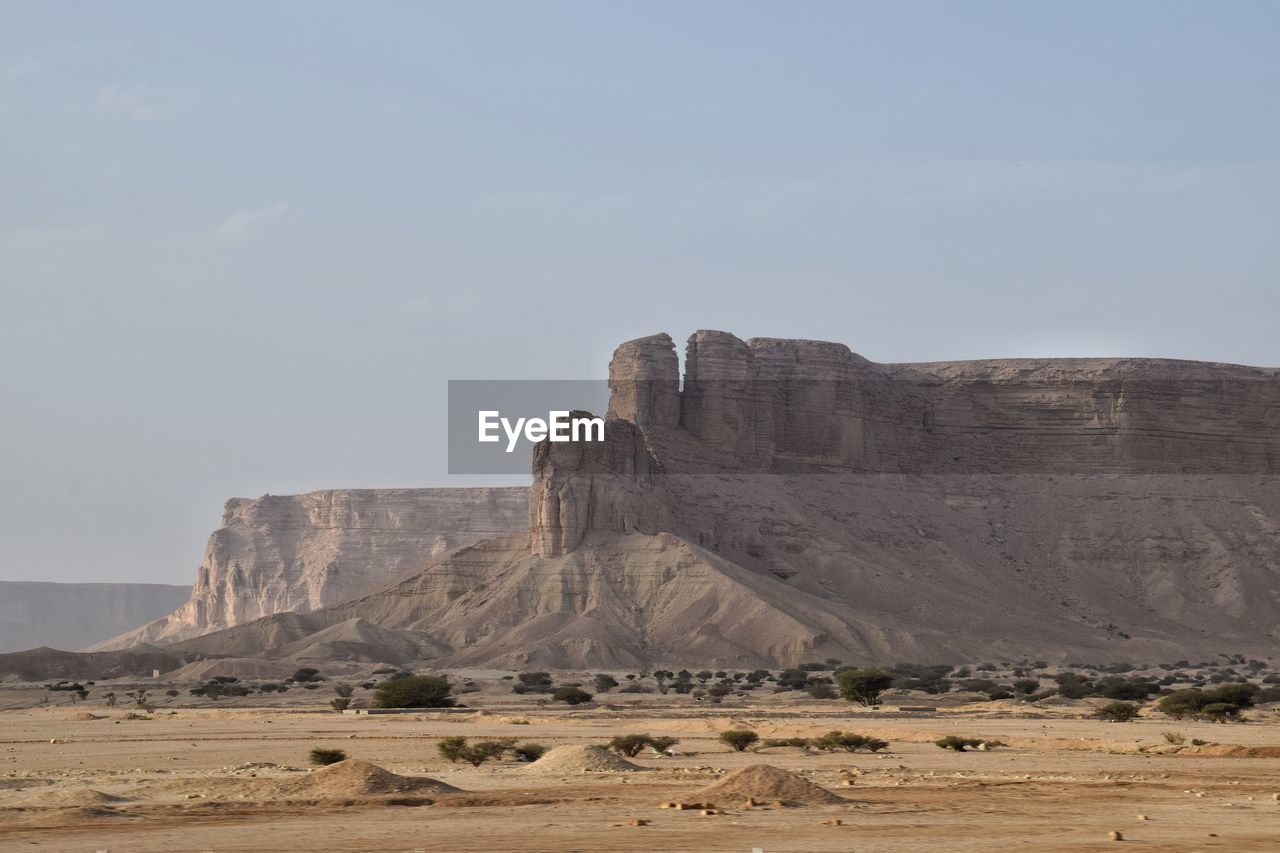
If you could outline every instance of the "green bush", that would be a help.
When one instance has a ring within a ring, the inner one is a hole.
[[[609,743],[609,748],[628,758],[634,757],[651,743],[652,739],[648,734],[632,734],[616,736]]]
[[[531,742],[521,744],[513,748],[513,753],[517,758],[526,762],[532,762],[536,761],[544,755],[548,748],[543,745]]]
[[[719,734],[720,740],[728,745],[735,751],[743,751],[760,739],[756,732],[749,730],[728,730]]]
[[[339,712],[347,710],[350,706],[351,698],[339,696],[330,701],[331,706],[334,710]]]
[[[455,764],[462,756],[463,751],[467,745],[467,738],[460,736],[452,736],[441,739],[437,746],[437,748],[442,757]]]
[[[878,707],[881,694],[893,684],[893,675],[882,669],[868,669],[860,670],[854,669],[842,671],[837,675],[840,693],[846,700],[859,703],[865,707]]]
[[[399,675],[384,682],[376,689],[375,698],[380,708],[431,708],[452,707],[456,702],[450,697],[451,686],[446,676],[418,675]]]
[[[310,750],[309,759],[312,764],[323,766],[334,764],[347,759],[347,755],[344,751],[337,749],[330,749],[317,747]]]
[[[516,747],[513,739],[497,739],[480,741],[476,743],[469,743],[467,737],[453,736],[441,740],[436,746],[442,756],[451,762],[465,761],[477,767],[489,759],[499,757],[508,751],[514,751]],[[535,744],[529,744],[528,747],[542,748]]]
[[[945,749],[951,749],[958,752],[963,752],[970,748],[976,749],[981,747],[989,749],[1006,745],[999,741],[974,738],[965,738],[953,735],[949,735],[934,741],[935,746]]]
[[[763,748],[784,747],[791,747],[807,749],[811,746],[811,742],[808,738],[798,737],[775,739],[766,739],[760,742]]]
[[[810,685],[807,689],[808,694],[815,699],[821,700],[836,699],[839,695],[835,689],[830,684],[819,682]]]
[[[833,730],[811,741],[811,745],[815,748],[830,751],[844,750],[850,752],[861,750],[876,752],[887,747],[889,742],[872,737],[854,733]]]
[[[355,688],[352,685],[344,683],[339,683],[334,685],[334,692],[338,697],[347,698],[352,696]]]
[[[555,689],[552,693],[552,697],[553,701],[562,701],[570,705],[576,705],[588,702],[593,698],[593,694],[574,686],[565,686]]]
[[[1099,719],[1110,722],[1127,722],[1137,717],[1139,713],[1139,705],[1123,701],[1109,703],[1094,710],[1093,715]]]

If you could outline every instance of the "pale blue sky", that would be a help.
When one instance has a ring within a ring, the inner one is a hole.
[[[841,341],[874,360],[1136,354],[1279,365],[1280,259],[1280,3],[923,3],[583,2],[567,3],[0,3],[0,579],[189,582],[225,498],[333,487],[447,484],[443,408],[447,378],[599,378],[617,341],[666,329],[680,340],[696,328]]]

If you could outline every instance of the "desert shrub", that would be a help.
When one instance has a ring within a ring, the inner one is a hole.
[[[784,747],[791,747],[807,749],[810,747],[810,739],[801,737],[791,737],[793,738],[773,739],[766,739],[760,742],[763,748]]]
[[[631,682],[619,688],[618,693],[634,694],[653,693],[652,689],[639,683]]]
[[[893,686],[898,689],[920,691],[935,695],[945,693],[952,688],[946,677],[950,670],[949,665],[921,665],[906,663],[897,663],[892,670],[894,677]]]
[[[679,742],[678,738],[667,736],[660,736],[650,738],[649,746],[658,753],[665,753],[672,747]]]
[[[1262,683],[1267,684],[1280,684],[1280,674],[1269,674],[1262,679]]]
[[[383,682],[374,693],[379,708],[427,708],[452,707],[455,703],[451,696],[451,686],[446,676],[420,675],[400,675]]]
[[[463,751],[467,745],[467,738],[460,736],[452,736],[441,739],[437,746],[440,755],[452,763],[456,763],[462,756]]]
[[[609,743],[609,748],[629,758],[634,757],[646,747],[650,745],[652,738],[647,734],[628,734],[614,737]]]
[[[830,684],[819,682],[811,685],[807,688],[807,692],[812,698],[820,700],[836,699],[839,695],[835,689]]]
[[[1224,721],[1230,718],[1237,718],[1240,710],[1252,705],[1259,688],[1255,684],[1237,683],[1206,689],[1192,688],[1176,691],[1160,699],[1156,706],[1158,710],[1176,719],[1197,716],[1216,721]]]
[[[728,730],[720,733],[719,737],[721,741],[728,745],[735,751],[743,751],[759,740],[758,734],[754,731],[742,729],[744,730]]]
[[[333,764],[347,759],[347,755],[344,751],[337,749],[330,749],[317,747],[310,750],[309,757],[311,763],[315,765],[325,766]]]
[[[1038,679],[1032,678],[1021,678],[1014,681],[1011,686],[1014,692],[1019,694],[1028,695],[1036,693],[1039,689],[1040,683]]]
[[[1121,678],[1108,678],[1101,680],[1094,685],[1093,692],[1097,695],[1111,699],[1144,701],[1151,695],[1159,691],[1158,685],[1155,681],[1144,678],[1125,679]]]
[[[999,690],[1001,686],[995,681],[988,678],[971,678],[959,681],[957,685],[959,689],[966,692],[989,693]]]
[[[1207,720],[1219,723],[1234,719],[1238,719],[1241,708],[1237,705],[1223,702],[1214,702],[1202,706],[1199,712],[1199,716]]]
[[[634,757],[646,748],[651,748],[657,752],[662,753],[679,742],[678,738],[663,736],[655,737],[645,733],[619,736],[612,739],[609,744],[609,748],[627,757]]]
[[[506,752],[514,749],[514,739],[495,739],[482,741],[472,744],[464,744],[458,751],[458,758],[478,767],[486,761],[500,757]]]
[[[935,745],[941,748],[962,752],[970,748],[982,748],[989,749],[1006,745],[999,741],[974,738],[965,738],[953,735],[949,735],[934,741]]]
[[[780,689],[789,690],[797,690],[804,689],[809,683],[810,678],[808,674],[805,670],[797,668],[783,670],[777,677],[777,684]]]
[[[1182,745],[1186,739],[1184,735],[1179,732],[1173,731],[1162,731],[1162,735],[1166,743],[1173,745]]]
[[[724,684],[714,684],[706,689],[706,693],[713,703],[717,703],[726,696],[732,693],[734,689],[732,686]]]
[[[347,710],[350,706],[352,698],[340,696],[330,700],[330,705],[334,710],[339,712]]]
[[[313,667],[303,667],[296,670],[289,680],[299,683],[313,682],[323,680],[323,676],[320,675],[318,669]]]
[[[593,682],[595,688],[598,693],[604,693],[615,687],[619,687],[619,682],[610,675],[601,673],[596,675]]]
[[[834,730],[812,740],[811,743],[814,748],[830,751],[844,750],[850,752],[861,750],[875,752],[888,746],[888,742],[871,737],[859,734]]]
[[[1093,715],[1099,719],[1110,722],[1127,722],[1137,717],[1139,712],[1139,705],[1128,702],[1112,702],[1095,709]]]
[[[552,679],[549,673],[544,671],[534,671],[517,673],[517,680],[512,688],[512,692],[520,694],[529,693],[549,693],[552,689]]]
[[[335,694],[339,697],[352,697],[355,688],[352,685],[344,683],[338,683],[333,686]]]
[[[176,697],[180,695],[180,691],[176,689],[169,689],[165,691],[167,697]]]
[[[549,749],[545,746],[540,744],[530,742],[521,744],[513,748],[514,755],[520,760],[527,762],[535,762]]]
[[[858,703],[866,707],[878,706],[881,694],[893,684],[893,675],[882,669],[855,669],[841,671],[838,676],[839,689],[842,697],[849,701]]]
[[[594,695],[578,687],[568,686],[564,686],[555,689],[552,694],[553,701],[562,701],[570,705],[576,705],[591,701]]]
[[[1280,702],[1280,687],[1266,687],[1259,690],[1252,696],[1252,704],[1264,704],[1276,702]]]

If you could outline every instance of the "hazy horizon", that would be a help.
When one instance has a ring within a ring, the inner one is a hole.
[[[1280,366],[1273,323],[1280,312],[1280,126],[1276,4],[1091,3],[1062,7],[1010,4],[552,3],[359,7],[341,4],[7,4],[0,34],[0,342],[4,491],[0,511],[0,580],[189,583],[226,498],[326,489],[512,483],[512,478],[448,477],[444,433],[448,378],[602,378],[616,343],[665,330],[682,343],[694,329],[838,341],[872,360],[897,362],[1035,356],[1145,356]]]

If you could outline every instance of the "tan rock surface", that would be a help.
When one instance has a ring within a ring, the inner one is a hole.
[[[122,648],[141,642],[166,642],[198,635],[276,613],[308,611],[347,600],[380,588],[442,553],[479,539],[523,529],[527,523],[528,489],[514,488],[356,489],[227,501],[221,527],[211,535],[189,601],[170,615],[98,645],[102,649]]]

